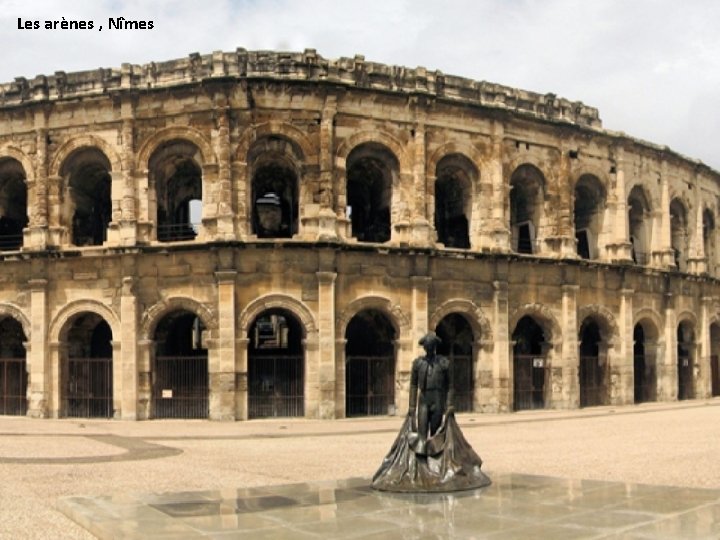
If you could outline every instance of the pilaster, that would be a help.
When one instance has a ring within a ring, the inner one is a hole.
[[[509,322],[508,287],[507,281],[493,281],[493,313],[494,327],[497,333],[495,341],[493,369],[493,400],[490,406],[496,412],[507,412],[512,410],[512,387],[513,382],[511,364],[512,360],[508,326]]]
[[[47,290],[48,282],[44,279],[33,279],[29,280],[30,294],[31,331],[30,340],[30,354],[28,358],[29,390],[28,416],[36,418],[47,418],[50,410],[50,395],[51,385],[48,361],[49,353],[47,346],[48,317],[47,298]]]
[[[235,392],[236,384],[236,334],[235,329],[236,313],[235,292],[237,271],[232,270],[220,270],[215,272],[218,298],[218,337],[215,343],[215,354],[209,357],[210,393],[210,400],[209,415],[211,420],[235,420],[236,414]]]
[[[331,419],[336,417],[336,354],[335,347],[336,343],[335,322],[335,286],[337,273],[328,271],[318,271],[316,275],[318,280],[318,330],[319,350],[318,354],[319,374],[319,392],[318,417],[322,419]]]
[[[579,285],[568,285],[561,286],[562,294],[562,318],[560,323],[562,327],[562,343],[560,351],[553,351],[553,360],[551,364],[551,408],[578,408],[580,404],[579,369],[579,350],[578,337],[579,323],[577,319],[577,293]],[[555,360],[560,361],[558,366],[554,365]],[[559,373],[555,368],[560,368]]]

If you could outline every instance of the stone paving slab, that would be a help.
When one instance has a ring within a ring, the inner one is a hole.
[[[720,535],[720,489],[702,489],[584,480],[574,480],[523,474],[500,474],[492,478],[494,483],[485,489],[445,494],[392,494],[372,491],[367,478],[221,490],[61,498],[58,507],[63,513],[101,539],[182,538],[218,539],[243,538],[303,539],[334,538],[422,538],[553,539],[717,539]]]

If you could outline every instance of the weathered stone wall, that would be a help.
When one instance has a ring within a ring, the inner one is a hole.
[[[582,405],[581,335],[588,320],[599,329],[597,363],[602,369],[602,403],[623,404],[635,400],[634,328],[644,325],[648,358],[653,357],[655,400],[678,399],[678,324],[692,325],[693,396],[712,394],[710,327],[720,319],[716,226],[720,188],[718,172],[667,149],[602,129],[597,110],[576,102],[432,72],[368,63],[361,57],[327,61],[311,50],[289,54],[238,50],[161,63],[24,79],[0,86],[0,161],[20,164],[27,196],[27,218],[20,245],[1,251],[0,315],[20,321],[26,336],[29,410],[31,416],[62,416],[68,326],[84,313],[97,313],[110,327],[113,338],[113,408],[118,419],[153,418],[155,327],[165,315],[181,309],[197,314],[207,331],[210,419],[248,419],[248,355],[251,325],[267,310],[283,310],[297,319],[303,330],[305,416],[329,418],[346,415],[346,329],[353,316],[369,308],[384,314],[394,329],[394,405],[404,411],[411,361],[418,354],[417,339],[449,315],[460,314],[473,331],[474,410],[506,411],[518,408],[514,333],[520,320],[529,315],[543,330],[543,407],[572,408]],[[168,179],[180,161],[196,165],[201,184],[202,218],[195,238],[165,242],[159,216],[169,213],[164,193],[180,189]],[[263,170],[295,178],[287,192],[297,208],[293,234],[262,238],[258,231],[254,183]],[[350,178],[357,163],[387,183],[378,196],[389,217],[389,239],[365,242],[353,231]],[[109,176],[110,200],[103,242],[75,246],[79,181],[100,182]],[[437,186],[448,178],[464,187],[460,193],[469,247],[449,247],[435,218],[451,207]],[[597,191],[599,203],[586,211],[590,255],[580,253],[576,225],[585,192],[575,190],[583,181]],[[532,222],[528,252],[522,253],[517,235],[525,222]],[[10,179],[0,171],[0,193]]]

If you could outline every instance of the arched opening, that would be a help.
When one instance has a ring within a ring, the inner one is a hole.
[[[107,227],[111,220],[111,164],[105,155],[99,150],[95,148],[81,148],[73,153],[62,165],[61,174],[69,188],[69,194],[72,243],[76,246],[91,246],[102,245],[107,237]]]
[[[716,396],[720,395],[720,324],[716,322],[710,325],[710,344],[711,366],[711,395]]]
[[[628,197],[628,210],[629,240],[631,244],[631,253],[633,261],[637,264],[642,265],[649,264],[651,234],[652,230],[651,225],[651,208],[642,186],[634,186],[631,191]]]
[[[196,237],[202,214],[202,175],[200,154],[196,146],[189,142],[181,140],[165,142],[152,155],[148,164],[151,183],[155,189],[157,208],[157,239],[162,242],[191,240]]]
[[[598,406],[607,404],[607,375],[606,346],[602,337],[600,328],[596,321],[591,318],[586,318],[581,325],[580,334],[580,364],[579,368],[580,402],[580,407]]]
[[[288,311],[281,309],[273,309],[264,312],[255,319],[248,332],[248,405],[250,418],[286,417],[304,416],[304,373],[303,328],[297,319]]]
[[[450,248],[470,248],[470,242],[469,229],[471,221],[472,197],[472,187],[477,181],[477,169],[466,157],[459,155],[451,155],[443,158],[437,165],[435,188],[435,226],[439,242]]]
[[[385,147],[376,143],[366,143],[352,150],[347,159],[347,211],[352,227],[352,236],[360,241],[381,243],[389,240],[391,236],[391,209],[393,184],[399,173],[399,165],[395,156]]]
[[[518,321],[512,335],[513,349],[513,385],[514,411],[544,408],[546,403],[546,390],[549,373],[549,367],[547,363],[547,353],[549,346],[543,329],[531,316],[524,316]]]
[[[473,352],[473,344],[474,338],[471,326],[465,317],[455,312],[444,317],[436,327],[435,332],[442,341],[437,350],[438,354],[449,358],[454,377],[454,405],[457,412],[468,412],[473,410],[474,379]]]
[[[208,357],[206,342],[206,330],[202,320],[193,313],[185,310],[178,310],[166,315],[158,324],[155,333],[155,342],[156,350],[153,373],[153,410],[155,418],[207,418],[209,390]]]
[[[61,375],[63,402],[62,412],[65,417],[98,418],[111,418],[113,414],[113,362],[112,331],[107,322],[96,313],[86,312],[73,317],[63,339],[67,355]]]
[[[0,250],[10,250],[19,249],[23,242],[23,229],[28,225],[26,176],[22,165],[16,160],[9,157],[0,161]]]
[[[646,320],[635,325],[633,333],[634,399],[635,403],[651,402],[657,400],[657,377],[656,358],[658,331],[652,323]]]
[[[510,181],[510,221],[512,236],[512,244],[513,250],[519,253],[533,254],[536,250],[536,235],[543,214],[544,192],[544,178],[541,172],[534,166],[528,164],[518,167],[512,175]]]
[[[284,139],[277,137],[267,137],[258,141],[251,147],[248,157],[252,173],[252,187],[251,191],[252,207],[252,231],[260,238],[289,238],[298,232],[298,217],[299,213],[298,200],[299,172],[302,160],[300,150]]]
[[[389,319],[382,312],[372,309],[366,309],[355,315],[350,321],[345,332],[346,346],[346,416],[386,415],[395,411],[395,358],[394,341],[396,337],[395,331]]]
[[[673,199],[670,205],[671,243],[674,254],[674,260],[676,268],[683,273],[687,270],[688,240],[688,226],[687,211],[683,203],[678,199]]]
[[[695,332],[692,323],[688,321],[683,321],[678,325],[677,332],[677,364],[678,386],[678,400],[694,399],[694,375],[695,353]]]
[[[705,209],[703,213],[703,240],[707,271],[709,274],[714,275],[716,271],[717,258],[716,245],[716,231],[714,214],[711,210]]]
[[[26,338],[21,324],[11,317],[5,317],[0,322],[0,415],[25,415],[27,411],[27,387],[28,381],[25,346]]]
[[[577,254],[583,259],[595,259],[599,257],[598,246],[598,240],[602,231],[603,215],[605,207],[605,191],[603,186],[596,176],[587,174],[580,177],[575,187],[574,198],[574,218]]]

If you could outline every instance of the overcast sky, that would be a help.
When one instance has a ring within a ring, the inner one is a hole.
[[[440,70],[446,73],[517,87],[541,93],[552,93],[599,108],[604,127],[666,146],[720,170],[720,2],[709,0],[476,0],[472,1],[388,0],[345,1],[341,0],[73,0],[0,0],[0,81],[45,74],[160,61],[183,57],[193,52],[234,51],[237,47],[299,51],[313,47],[326,59],[363,54],[368,61]],[[63,20],[93,20],[94,30],[18,30],[18,17],[25,21]],[[108,30],[108,16],[153,21],[153,30]]]

